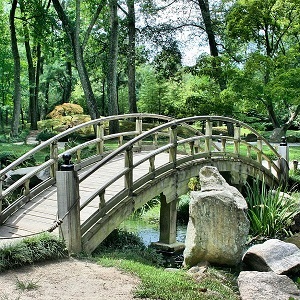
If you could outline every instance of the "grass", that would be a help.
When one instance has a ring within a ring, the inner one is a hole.
[[[93,254],[93,260],[105,267],[114,267],[123,270],[140,278],[141,282],[134,292],[136,297],[151,299],[170,300],[180,300],[209,299],[213,300],[222,299],[239,299],[237,289],[235,274],[229,270],[222,270],[210,267],[202,278],[198,280],[193,277],[184,269],[166,269],[162,267],[164,262],[161,255],[156,252],[153,248],[144,246],[139,238],[129,233],[120,230],[116,230],[107,238]]]
[[[136,251],[127,251],[117,250],[119,251],[108,252],[96,255],[95,259],[100,265],[108,267],[116,267],[138,276],[142,281],[135,291],[135,297],[165,300],[174,300],[215,299],[239,299],[236,291],[237,289],[235,285],[232,281],[233,276],[221,272],[213,268],[209,268],[202,280],[197,281],[183,269],[168,271],[166,269],[149,264],[145,259],[141,259]]]
[[[33,282],[32,280],[21,281],[18,277],[16,283],[16,288],[22,291],[29,290],[27,291],[31,290],[35,290],[38,289],[39,286],[38,286],[37,282]]]
[[[6,245],[0,249],[0,272],[5,270],[12,269],[33,263],[39,261],[51,260],[60,258],[67,257],[67,251],[64,243],[57,238],[50,234],[45,233],[36,236],[24,239],[22,241]]]

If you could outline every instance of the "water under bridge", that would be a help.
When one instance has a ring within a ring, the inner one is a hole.
[[[42,143],[0,171],[0,244],[47,231],[58,233],[70,213],[75,210],[75,222],[74,214],[65,230],[72,231],[73,223],[78,225],[76,237],[84,251],[91,252],[123,221],[135,211],[157,195],[161,195],[160,243],[170,245],[176,243],[176,203],[179,196],[188,192],[188,183],[191,178],[197,176],[202,166],[216,166],[229,183],[241,189],[250,178],[262,180],[270,186],[277,186],[285,182],[287,174],[286,162],[273,146],[255,130],[248,125],[235,119],[219,116],[197,116],[181,119],[175,119],[165,116],[150,114],[128,114],[101,118],[72,127]],[[45,151],[50,151],[44,163],[27,169],[25,173],[6,187],[7,179],[17,172],[25,161]],[[120,132],[111,135],[108,131],[110,121],[119,122]],[[251,142],[246,139],[243,132],[252,137]],[[72,204],[67,201],[73,197],[76,201]],[[64,147],[60,147],[62,141],[68,141]],[[72,165],[67,159],[71,155]]]

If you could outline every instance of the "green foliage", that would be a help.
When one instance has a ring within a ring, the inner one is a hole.
[[[199,177],[194,177],[190,178],[190,179],[188,183],[188,187],[191,191],[195,191],[200,190],[201,186],[200,185]]]
[[[17,278],[16,287],[18,289],[22,291],[29,290],[27,291],[32,290],[34,290],[38,288],[39,287],[37,283],[38,282],[34,282],[31,280],[22,281]]]
[[[47,130],[49,129],[45,129],[39,133],[38,134],[36,138],[39,141],[45,141],[53,137],[58,134],[58,132]]]
[[[268,191],[264,183],[256,180],[251,188],[248,184],[246,189],[247,194],[246,198],[248,205],[248,217],[250,221],[250,234],[253,236],[259,236],[273,238],[278,238],[289,235],[288,230],[293,218],[299,212],[299,203],[292,197],[288,197],[278,189],[274,192]]]
[[[98,256],[102,254],[114,257],[119,257],[126,258],[139,261],[143,263],[154,265],[162,265],[163,263],[161,255],[156,252],[153,248],[147,247],[144,244],[141,238],[134,234],[129,232],[118,229],[116,229],[97,247],[93,253],[93,255]]]
[[[157,197],[155,197],[149,201],[144,205],[141,208],[137,209],[134,213],[135,216],[141,216],[145,215],[148,211],[156,206],[159,206],[160,204],[160,199],[158,195]]]
[[[162,268],[148,263],[144,260],[138,258],[138,253],[135,253],[134,256],[128,256],[121,252],[103,253],[96,256],[96,260],[103,266],[113,266],[135,274],[141,279],[141,283],[135,291],[135,297],[151,299],[170,300],[181,300],[208,299],[212,300],[229,299],[239,299],[238,295],[235,292],[236,289],[233,285],[230,277],[215,269],[209,268],[204,277],[200,282],[196,281],[183,270],[178,270],[175,272],[169,272]]]
[[[49,234],[45,233],[40,235],[23,239],[22,241],[14,243],[15,244],[6,245],[0,249],[0,271],[16,268],[24,265],[31,264],[35,262],[60,258],[67,257],[67,251],[64,243],[55,237]]]
[[[6,166],[11,163],[18,158],[16,154],[14,152],[10,151],[2,151],[4,152],[0,152],[0,161],[2,166]]]
[[[179,199],[177,209],[177,221],[182,224],[187,224],[189,219],[189,209],[190,197],[188,193],[187,195],[183,195],[179,197]]]

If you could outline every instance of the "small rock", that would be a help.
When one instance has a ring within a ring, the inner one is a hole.
[[[279,300],[300,299],[300,291],[294,283],[288,276],[284,275],[278,275],[273,272],[242,271],[238,278],[238,284],[241,297],[242,300]]]
[[[272,239],[267,241],[262,244],[258,244],[253,246],[248,249],[243,258],[243,262],[249,266],[254,270],[259,271],[272,271],[278,274],[286,274],[297,273],[300,269],[300,252],[299,248],[295,245],[291,243],[287,243],[277,239]]]

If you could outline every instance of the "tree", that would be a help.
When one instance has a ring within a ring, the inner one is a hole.
[[[128,39],[128,60],[127,58],[128,64],[128,95],[129,109],[129,113],[137,113],[136,84],[136,63],[135,61],[136,57],[136,53],[135,49],[136,45],[136,32],[135,9],[135,0],[126,0],[127,8],[128,9],[127,16]]]
[[[91,31],[93,26],[97,20],[100,13],[105,4],[105,0],[100,1],[93,17],[84,36],[83,42],[81,45],[80,38],[80,33],[81,29],[80,24],[80,15],[81,13],[80,0],[76,0],[76,7],[75,20],[73,23],[68,16],[66,11],[61,4],[59,0],[52,0],[53,5],[56,11],[58,16],[62,23],[70,44],[77,69],[84,92],[86,98],[87,104],[91,118],[94,119],[99,117],[99,112],[96,100],[93,91],[88,72],[83,55],[83,51],[88,40]]]
[[[240,43],[247,45],[247,54],[242,81],[238,84],[236,84],[238,92],[243,96],[244,100],[260,102],[266,110],[274,129],[271,139],[277,141],[284,135],[299,113],[300,109],[299,99],[293,91],[292,95],[282,93],[282,91],[287,92],[292,86],[287,82],[294,82],[293,75],[298,74],[299,66],[299,61],[295,53],[299,52],[299,22],[299,1],[279,0],[266,1],[262,2],[254,0],[246,1],[236,1],[236,3],[230,11],[227,17],[227,27],[230,38],[238,39]],[[281,94],[278,90],[278,83],[280,86]],[[273,94],[276,86],[277,93]]]
[[[108,111],[109,115],[118,115],[117,90],[117,70],[118,48],[118,26],[117,4],[117,0],[109,0],[110,14],[110,22],[109,45],[109,55],[107,83],[108,89]],[[119,131],[118,125],[118,121],[110,121],[110,133],[115,133]]]
[[[14,62],[14,83],[13,106],[13,119],[11,129],[12,136],[17,136],[18,134],[19,123],[20,119],[21,107],[21,65],[19,52],[18,47],[16,29],[15,22],[15,18],[16,10],[18,2],[17,0],[13,0],[12,5],[10,11],[9,21],[10,25],[11,41],[11,46],[12,54]]]

